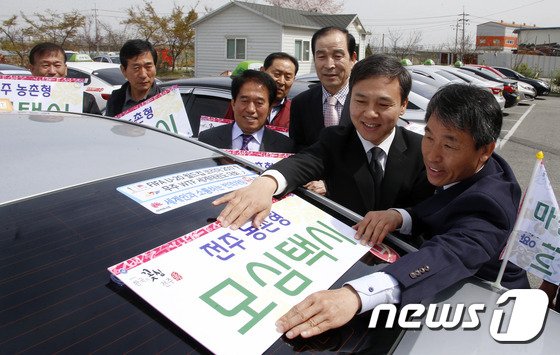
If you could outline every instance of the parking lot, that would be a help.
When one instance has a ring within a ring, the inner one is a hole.
[[[540,97],[529,104],[522,104],[505,110],[500,146],[496,151],[507,160],[512,167],[523,189],[528,185],[535,160],[535,154],[541,149],[545,155],[544,161],[546,168],[557,198],[560,190],[560,142],[558,138],[560,134],[560,125],[558,124],[560,108],[560,97],[550,96]]]

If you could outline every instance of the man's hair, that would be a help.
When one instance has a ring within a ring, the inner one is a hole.
[[[40,57],[48,53],[57,52],[61,53],[64,59],[64,63],[66,63],[66,57],[64,49],[59,45],[49,42],[44,42],[36,45],[32,48],[29,54],[29,61],[31,65],[35,65],[35,59],[38,55]]]
[[[154,65],[157,65],[157,53],[155,49],[149,41],[139,39],[135,39],[126,41],[121,48],[119,54],[120,62],[126,70],[128,64],[128,60],[136,57],[146,52],[150,52],[152,55],[154,61]]]
[[[451,84],[443,87],[437,91],[428,104],[425,119],[427,123],[433,114],[445,127],[458,129],[467,132],[473,137],[476,149],[478,149],[497,140],[501,131],[502,123],[502,112],[500,107],[493,95],[487,90],[474,86],[466,84]]]
[[[356,45],[355,39],[353,35],[346,29],[340,27],[332,26],[322,28],[315,32],[313,36],[311,41],[312,51],[313,55],[315,55],[315,49],[316,41],[320,38],[325,36],[332,32],[338,31],[345,35],[346,35],[347,47],[348,52],[351,58],[355,51]]]
[[[396,58],[382,54],[374,54],[359,61],[353,66],[349,80],[349,88],[351,93],[352,88],[357,82],[374,77],[386,77],[392,80],[396,78],[398,80],[400,87],[401,102],[404,102],[407,98],[411,89],[412,81],[410,73]]]
[[[240,74],[232,77],[231,92],[233,100],[236,100],[242,86],[246,83],[250,82],[254,82],[265,86],[268,90],[268,99],[269,104],[272,104],[276,97],[277,86],[275,82],[270,75],[264,72],[249,69],[244,71]]]
[[[292,56],[290,54],[283,52],[275,52],[268,55],[265,60],[263,66],[265,70],[267,69],[273,64],[274,60],[280,59],[281,60],[288,60],[292,62],[294,64],[295,68],[295,74],[297,74],[299,67],[298,61]]]

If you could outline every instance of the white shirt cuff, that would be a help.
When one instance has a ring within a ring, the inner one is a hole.
[[[401,227],[396,231],[398,231],[402,234],[406,235],[410,235],[412,231],[412,219],[409,213],[404,209],[396,208],[391,208],[394,210],[400,213],[403,221]]]
[[[277,188],[275,192],[274,191],[274,196],[278,195],[282,193],[286,190],[287,186],[287,181],[286,179],[279,171],[275,170],[268,170],[261,174],[263,175],[260,176],[269,176],[276,180],[277,184]]]
[[[362,306],[359,313],[363,313],[367,311],[371,310],[380,304],[384,304],[388,303],[393,304],[400,303],[400,289],[398,285],[398,281],[390,275],[383,272],[376,272],[374,273],[346,283],[345,285],[351,285],[358,294],[361,300]]]

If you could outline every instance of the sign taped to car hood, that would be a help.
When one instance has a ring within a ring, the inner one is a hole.
[[[232,164],[186,171],[142,181],[116,188],[117,190],[140,204],[154,213],[159,214],[208,198],[232,191],[250,184],[256,178],[256,174],[237,165]]]

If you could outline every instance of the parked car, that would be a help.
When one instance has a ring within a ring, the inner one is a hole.
[[[499,82],[503,84],[504,89],[503,91],[503,95],[506,100],[505,108],[510,107],[517,105],[520,100],[520,96],[518,92],[518,88],[517,81],[512,80],[507,78],[503,78],[493,73],[488,71],[482,70],[482,68],[477,68],[469,66],[463,66],[458,70],[462,70],[476,75],[483,79],[495,82]]]
[[[214,221],[222,207],[212,206],[210,197],[161,214],[155,214],[116,189],[120,187],[187,171],[229,164],[249,170],[253,169],[234,157],[202,143],[131,123],[101,116],[67,113],[22,112],[18,113],[0,113],[0,160],[10,169],[0,169],[0,177],[3,187],[0,196],[0,271],[3,276],[0,285],[1,314],[0,339],[2,353],[65,353],[74,354],[97,353],[210,353],[207,349],[129,289],[111,280],[107,268],[167,242]],[[385,353],[394,351],[398,354],[456,353],[459,346],[461,353],[554,354],[558,344],[554,339],[560,328],[560,314],[549,310],[545,328],[538,339],[528,344],[501,344],[489,338],[488,321],[500,292],[472,276],[435,296],[435,302],[457,304],[483,303],[487,306],[480,327],[468,330],[432,330],[425,328],[401,332],[401,328],[368,329],[369,313],[357,317],[346,326],[309,339],[280,337],[264,354],[288,354],[307,352]],[[360,217],[320,196],[300,190],[295,193],[350,226]],[[335,282],[334,287],[368,273],[380,262],[368,253]],[[402,255],[415,249],[396,239],[386,238],[386,243]]]
[[[112,63],[120,64],[120,57],[117,55],[100,55],[93,58],[93,61],[97,62]]]
[[[420,73],[427,76],[436,74],[449,80],[449,82],[458,82],[469,83],[469,84],[484,88],[492,93],[503,111],[505,107],[505,100],[503,96],[503,83],[493,82],[485,80],[481,80],[465,73],[461,72],[456,68],[448,66],[432,65],[415,65],[407,67],[407,68],[417,73]]]
[[[67,76],[73,78],[82,78],[86,79],[85,84],[85,91],[91,93],[95,98],[101,112],[105,111],[107,101],[113,91],[121,87],[126,81],[126,79],[122,73],[119,64],[92,62],[67,62],[68,72]]]
[[[544,81],[539,79],[535,79],[529,78],[511,69],[503,67],[494,66],[495,69],[499,71],[507,77],[510,78],[525,82],[533,86],[537,92],[537,96],[548,95],[550,92],[550,85]]]
[[[27,76],[31,75],[31,72],[27,69],[26,68],[14,65],[0,63],[0,75],[23,75]]]

